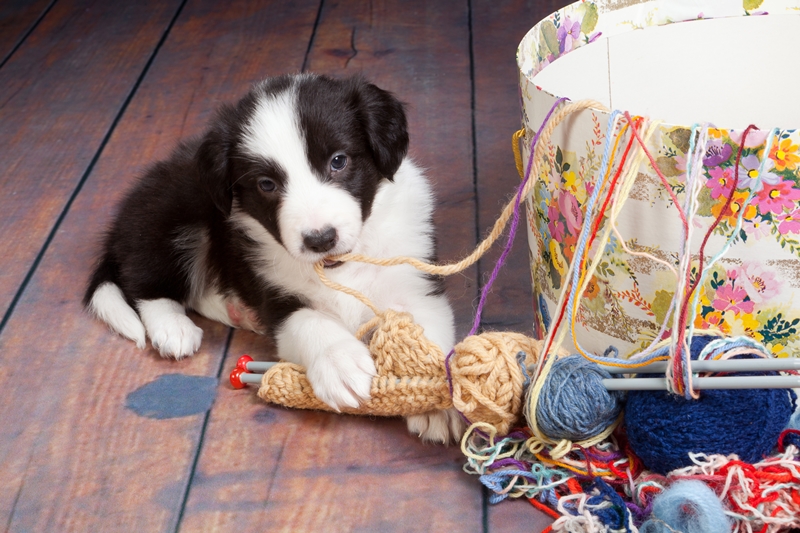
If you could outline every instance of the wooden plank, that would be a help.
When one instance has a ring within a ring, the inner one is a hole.
[[[8,59],[14,48],[20,45],[26,34],[32,30],[37,21],[51,5],[52,0],[5,0],[0,6],[0,66]]]
[[[65,0],[57,3],[0,71],[0,186],[4,192],[0,199],[0,246],[3,250],[0,260],[0,317],[4,314],[73,191],[78,184],[179,4],[179,0],[160,2],[156,0],[109,2],[102,0]]]
[[[526,32],[540,20],[569,2],[565,0],[497,0],[490,3],[473,2],[473,46],[475,89],[476,149],[479,227],[484,230],[491,227],[505,203],[511,198],[520,181],[511,149],[511,136],[521,125],[518,90],[518,71],[516,65],[516,48]],[[528,246],[525,226],[526,216],[523,206],[518,234],[511,253],[493,288],[484,313],[483,326],[488,329],[518,331],[531,335],[533,318]],[[553,520],[523,501],[505,501],[488,508],[487,522],[489,531],[508,532],[541,531]],[[481,262],[481,269],[488,278],[502,247],[496,246]]]
[[[460,471],[463,459],[457,447],[425,445],[408,433],[402,420],[361,417],[306,411],[295,411],[268,405],[256,398],[253,390],[226,389],[221,390],[211,416],[198,466],[181,528],[181,532],[241,530],[354,532],[481,531],[481,509],[480,489],[475,480]],[[239,354],[248,352],[255,357],[262,357],[271,351],[254,334],[236,332],[225,369],[230,370]]]
[[[406,432],[404,420],[375,419],[287,410],[263,404],[252,391],[221,391],[211,416],[180,531],[256,530],[291,531],[482,531],[482,498],[480,484],[460,470],[464,460],[457,447],[427,446]],[[412,154],[432,172],[441,201],[436,220],[442,239],[442,258],[456,258],[474,245],[474,200],[471,168],[470,101],[467,2],[384,1],[368,3],[348,0],[325,4],[308,62],[309,71],[342,75],[359,72],[409,103]],[[228,372],[244,351],[258,358],[272,358],[272,350],[252,334],[236,331],[225,368]],[[459,277],[450,285],[462,330],[467,330],[475,286]]]
[[[135,392],[140,412],[173,410],[181,398],[168,398],[168,391],[152,391],[152,383],[161,376],[178,373],[194,377],[201,384],[215,383],[229,330],[217,323],[197,319],[206,334],[199,354],[182,362],[164,361],[153,352],[143,353],[83,313],[79,302],[97,249],[97,238],[109,220],[114,204],[147,162],[165,155],[180,137],[198,133],[217,104],[242,94],[252,81],[264,75],[294,69],[301,64],[314,23],[316,0],[277,8],[271,1],[218,3],[212,0],[197,0],[187,4],[80,194],[76,199],[0,337],[0,418],[8,429],[0,434],[0,519],[10,531],[174,531],[178,523],[205,422],[204,412],[165,420],[139,415],[127,406]],[[139,2],[140,8],[126,11],[126,17],[154,19],[161,9],[147,9]],[[61,151],[54,147],[52,157],[61,160],[73,155],[70,146]],[[161,402],[142,410],[142,398]],[[194,408],[211,398],[207,396],[188,403]],[[123,33],[124,24],[117,20],[115,33]],[[78,18],[91,28],[98,22]],[[105,10],[100,6],[92,11],[97,16]],[[17,249],[15,259],[27,261]]]
[[[487,514],[488,532],[509,533],[541,533],[553,522],[552,518],[534,508],[525,498],[506,500],[488,507]]]
[[[511,150],[511,136],[520,126],[518,79],[515,57],[518,44],[524,35],[535,23],[546,8],[541,7],[542,2],[519,0],[500,0],[491,4],[476,2],[473,7],[473,52],[475,64],[475,102],[477,182],[478,196],[478,227],[484,232],[488,231],[505,205],[512,197],[520,181]],[[524,205],[514,247],[496,281],[484,312],[484,328],[495,330],[511,330],[530,333],[533,320],[531,300],[531,283],[525,222]],[[481,262],[483,282],[487,280],[505,242],[505,234],[502,243],[498,243]]]

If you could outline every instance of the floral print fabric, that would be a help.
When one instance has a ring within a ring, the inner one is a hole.
[[[695,309],[694,328],[716,329],[730,335],[748,335],[763,344],[777,356],[797,355],[800,344],[800,222],[800,131],[752,130],[743,142],[743,131],[708,128],[708,140],[703,148],[701,186],[696,197],[698,208],[692,223],[693,276],[697,276],[699,242],[717,220],[706,249],[705,263],[730,240],[731,246],[704,277]],[[569,135],[556,129],[532,194],[527,200],[532,276],[540,337],[544,334],[564,286],[584,220],[586,200],[595,186],[607,133],[605,129],[606,115],[587,111],[578,118]],[[579,343],[598,354],[612,345],[628,357],[649,345],[662,328],[677,286],[675,275],[661,264],[646,257],[629,254],[613,233],[604,250],[602,260],[581,298],[577,316]],[[531,76],[570,50],[589,44],[605,32],[622,31],[614,22],[603,23],[611,7],[599,2],[581,2],[568,7],[534,27],[520,46],[521,89],[523,101],[523,119],[528,133],[540,125],[529,118],[542,115],[555,99],[537,90]],[[642,165],[618,223],[625,247],[677,265],[682,229],[675,206],[657,174],[648,162]],[[690,127],[663,125],[647,143],[657,166],[681,204],[686,196],[686,167],[692,134]],[[740,14],[751,14],[764,7],[760,1],[739,1],[735,9]],[[661,24],[673,21],[662,12],[657,16],[643,9],[640,20]],[[732,2],[716,2],[730,16]],[[692,19],[690,14],[682,13],[678,20]]]

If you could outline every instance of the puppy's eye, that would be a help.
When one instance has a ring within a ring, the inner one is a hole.
[[[346,167],[347,163],[347,158],[344,154],[339,154],[332,158],[330,165],[333,171],[341,171]]]
[[[271,179],[264,177],[258,179],[258,187],[264,192],[274,192],[277,187],[276,183]]]

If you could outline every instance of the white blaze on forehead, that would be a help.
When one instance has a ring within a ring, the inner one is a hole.
[[[303,243],[303,234],[312,231],[332,227],[336,230],[339,241],[336,247],[327,254],[346,253],[353,248],[360,234],[362,224],[360,202],[346,191],[330,183],[325,183],[315,173],[308,160],[304,135],[301,129],[297,108],[296,88],[292,88],[277,95],[261,99],[245,129],[243,148],[252,155],[274,162],[281,167],[286,175],[278,216],[278,223],[281,239],[291,254],[315,261],[319,255],[306,250]]]
[[[281,165],[289,175],[300,172],[310,173],[306,156],[304,139],[301,134],[296,111],[294,87],[281,93],[264,98],[260,98],[253,114],[245,129],[243,144],[245,150],[254,156],[272,160]]]

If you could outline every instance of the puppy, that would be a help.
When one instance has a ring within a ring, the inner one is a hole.
[[[427,260],[436,257],[432,223],[433,198],[430,185],[420,169],[406,157],[408,145],[407,123],[403,105],[391,94],[358,77],[341,80],[315,75],[288,75],[259,82],[235,105],[222,106],[202,137],[180,144],[170,158],[152,166],[124,199],[104,241],[104,250],[86,291],[85,304],[93,314],[143,349],[148,338],[163,357],[183,358],[198,351],[203,333],[186,314],[187,308],[230,326],[246,328],[273,338],[280,358],[304,366],[316,395],[333,408],[356,407],[369,396],[375,366],[367,348],[353,334],[373,313],[352,297],[323,286],[312,267],[323,260],[330,279],[365,293],[378,307],[410,312],[425,331],[446,353],[454,344],[453,313],[443,293],[442,283],[407,266],[383,267],[334,261],[328,258],[351,251],[376,257],[411,256]],[[408,429],[427,440],[445,442],[460,437],[464,424],[454,411],[439,411],[408,418]]]

